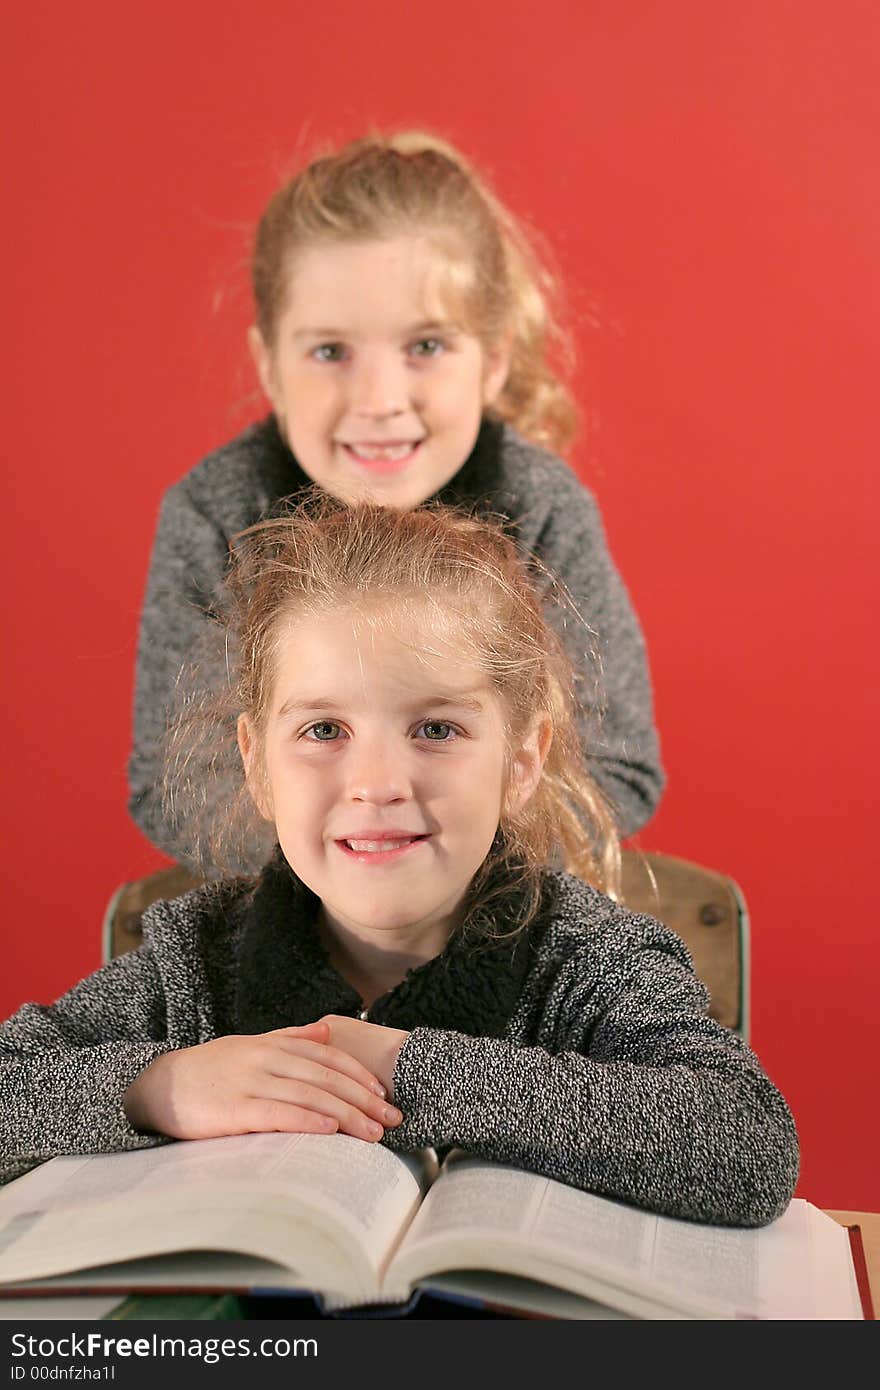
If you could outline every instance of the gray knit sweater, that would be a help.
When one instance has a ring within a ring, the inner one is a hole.
[[[561,460],[526,442],[509,427],[485,421],[472,454],[440,496],[440,500],[506,516],[523,554],[535,553],[566,584],[580,612],[596,634],[601,677],[588,653],[584,632],[571,623],[562,632],[578,677],[583,739],[594,775],[616,808],[622,834],[632,834],[651,817],[664,787],[644,640],[628,594],[609,554],[596,500]],[[161,804],[162,740],[179,672],[196,652],[228,563],[230,538],[274,510],[282,500],[310,484],[269,417],[212,454],[167,491],[162,502],[142,614],[137,663],[133,748],[129,764],[130,812],[147,837],[171,857],[186,862],[193,859],[186,832],[170,828]],[[257,869],[265,860],[265,846],[257,846],[242,868]],[[208,776],[219,804],[226,791],[224,776]],[[227,679],[218,657],[217,671],[206,670],[205,681]]]
[[[406,1118],[384,1141],[395,1150],[456,1147],[659,1212],[722,1225],[760,1225],[782,1213],[791,1197],[798,1173],[798,1141],[789,1108],[745,1043],[706,1015],[706,996],[680,939],[649,917],[633,915],[569,875],[548,873],[541,912],[520,938],[488,942],[466,929],[454,936],[441,955],[412,972],[370,1008],[371,1021],[410,1031],[395,1068],[394,1098]],[[56,1154],[135,1149],[164,1141],[131,1129],[121,1099],[130,1082],[159,1054],[232,1033],[256,1033],[310,1022],[326,1013],[355,1016],[363,1002],[327,959],[316,928],[316,901],[277,854],[258,879],[218,882],[147,910],[144,945],[88,977],[50,1008],[27,1004],[0,1029],[0,1178],[9,1179]],[[493,912],[495,922],[516,905],[510,894]]]

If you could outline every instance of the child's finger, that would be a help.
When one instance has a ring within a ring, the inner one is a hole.
[[[353,1118],[357,1114],[366,1122],[370,1137],[377,1137],[369,1126],[377,1124],[382,1128],[395,1126],[401,1122],[402,1115],[396,1108],[356,1081],[320,1061],[314,1061],[302,1056],[290,1057],[273,1058],[273,1067],[259,1084],[259,1095],[271,1098],[280,1098],[334,1115],[350,1133],[350,1125],[359,1123]]]
[[[298,1080],[287,1083],[275,1076],[276,1086],[271,1088],[271,1093],[254,1099],[257,1105],[275,1106],[274,1112],[284,1123],[285,1113],[291,1118],[285,1124],[285,1130],[291,1122],[297,1128],[304,1112],[311,1116],[311,1129],[328,1133],[317,1124],[317,1118],[330,1119],[340,1133],[365,1140],[371,1144],[377,1143],[385,1132],[385,1126],[360,1109],[360,1105],[353,1105],[328,1091]]]
[[[281,1049],[293,1055],[304,1056],[329,1067],[349,1077],[375,1094],[384,1099],[387,1093],[385,1088],[375,1075],[357,1059],[343,1049],[320,1043],[318,1039],[302,1038],[282,1038],[278,1034],[289,1033],[293,1030],[280,1030],[276,1035]]]
[[[293,1104],[268,1100],[252,1100],[239,1112],[240,1132],[269,1133],[273,1132],[292,1133],[312,1133],[329,1134],[339,1132],[337,1119],[323,1113]]]
[[[323,1038],[329,1035],[329,1024],[322,1020],[317,1020],[305,1025],[284,1027],[276,1030],[272,1030],[272,1036],[308,1037],[313,1038]]]

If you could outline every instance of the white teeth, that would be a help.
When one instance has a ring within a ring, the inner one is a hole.
[[[387,460],[392,461],[398,461],[409,455],[415,447],[415,442],[406,442],[400,444],[383,446],[379,445],[353,444],[348,446],[357,456],[369,461]]]
[[[415,837],[410,837],[406,839],[374,841],[364,840],[346,840],[345,842],[352,851],[359,853],[375,853],[403,848],[414,842]]]

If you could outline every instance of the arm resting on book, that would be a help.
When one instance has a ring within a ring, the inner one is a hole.
[[[171,1138],[199,1138],[255,1131],[343,1132],[376,1142],[386,1125],[399,1123],[372,1074],[353,1057],[328,1045],[328,1028],[318,1022],[251,1035],[227,1034],[229,1011],[218,988],[218,974],[235,981],[221,932],[202,940],[188,932],[183,900],[153,905],[145,945],[116,959],[49,1006],[26,1004],[0,1028],[0,1181],[7,1181],[57,1154],[108,1152],[152,1146]],[[167,932],[183,950],[154,954],[153,928]],[[202,901],[208,889],[188,897],[193,906]],[[212,951],[218,958],[209,970],[205,955]]]
[[[429,1029],[415,1029],[401,1050],[394,1078],[395,1100],[406,1116],[403,1125],[385,1138],[392,1148],[458,1147],[486,1159],[512,1164],[584,1189],[676,1217],[723,1225],[760,1226],[782,1213],[792,1194],[798,1174],[798,1140],[789,1108],[745,1043],[702,1013],[703,988],[685,966],[662,953],[645,951],[632,957],[614,982],[605,977],[601,1012],[573,961],[564,1004],[554,1011],[554,1036],[540,1046]]]
[[[160,1136],[136,1132],[125,1115],[122,1097],[132,1080],[166,1050],[163,997],[158,975],[147,947],[118,958],[88,980],[77,985],[51,1007],[27,1003],[0,1027],[0,1183],[60,1153],[108,1152],[148,1147],[164,1142]]]

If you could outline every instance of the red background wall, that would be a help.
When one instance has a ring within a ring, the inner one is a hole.
[[[579,323],[578,393],[592,426],[571,461],[600,497],[611,541],[648,633],[670,790],[641,843],[725,869],[743,885],[753,917],[754,1043],[794,1106],[804,1140],[801,1194],[822,1205],[879,1209],[876,998],[877,540],[878,193],[878,18],[874,0],[631,0],[446,2],[442,8],[354,3],[153,4],[138,11],[104,0],[70,8],[35,0],[7,14],[0,101],[9,138],[3,235],[6,494],[2,560],[7,672],[2,688],[5,944],[0,1014],[29,997],[47,1001],[99,963],[99,921],[113,887],[162,863],[127,818],[125,777],[136,622],[161,490],[259,409],[245,355],[247,235],[265,199],[300,142],[359,134],[367,124],[425,123],[459,142],[493,174],[501,194],[545,231],[568,282]]]

